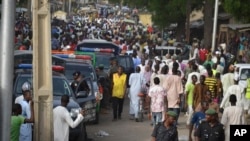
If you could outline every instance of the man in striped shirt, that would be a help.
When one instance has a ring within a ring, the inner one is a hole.
[[[212,70],[208,70],[208,77],[206,77],[205,82],[205,83],[208,87],[212,94],[212,99],[216,99],[217,97],[216,93],[217,91],[217,82],[215,78],[214,79]]]

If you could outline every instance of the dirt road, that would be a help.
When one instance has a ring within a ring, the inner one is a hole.
[[[147,119],[146,114],[145,116],[145,120],[142,122],[135,122],[134,120],[130,120],[129,117],[129,99],[126,99],[124,103],[124,110],[122,115],[122,119],[114,122],[112,122],[112,110],[110,110],[108,114],[101,114],[100,117],[100,123],[95,125],[88,125],[87,128],[87,132],[89,137],[94,139],[94,141],[150,141],[151,139],[151,134],[153,130],[153,128],[150,124],[150,120]],[[186,118],[182,113],[179,120],[178,130],[179,134],[179,141],[185,141],[186,138],[187,140],[188,132],[188,131],[185,124],[186,120]],[[101,130],[104,131],[110,135],[101,137],[95,134]]]

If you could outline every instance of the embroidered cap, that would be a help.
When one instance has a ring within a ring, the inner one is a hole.
[[[176,118],[177,116],[176,112],[172,111],[168,111],[167,114],[169,116]]]
[[[23,83],[22,87],[22,91],[32,90],[31,89],[31,84],[28,82],[24,82],[26,83]]]
[[[213,109],[208,109],[208,111],[207,109],[205,113],[208,115],[215,115],[217,112]]]

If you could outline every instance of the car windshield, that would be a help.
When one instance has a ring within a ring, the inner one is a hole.
[[[120,64],[125,68],[132,68],[135,66],[133,66],[131,62],[130,64],[130,58],[128,57],[119,57],[118,60],[118,64]]]
[[[243,68],[242,70],[241,68],[240,80],[245,80],[249,78],[250,78],[250,69],[248,68]]]
[[[56,96],[68,95],[70,96],[72,92],[71,87],[69,85],[68,81],[66,79],[58,77],[53,77],[53,95]],[[17,86],[16,93],[20,94],[22,93],[22,89],[21,89],[24,82],[30,82],[31,85],[32,83],[32,78],[28,76],[22,76],[24,77],[19,77],[17,84]]]
[[[84,75],[86,77],[91,77],[93,81],[97,81],[97,79],[94,68],[92,66],[88,65],[78,65],[70,64],[69,66],[69,63],[66,67],[65,72],[65,76],[69,81],[72,80],[73,80],[73,78],[72,74],[76,71],[80,71],[82,75]]]
[[[100,64],[104,65],[104,66],[105,69],[109,69],[110,63],[110,61],[109,61],[112,56],[113,58],[113,55],[111,54],[96,54],[96,66],[99,66]]]

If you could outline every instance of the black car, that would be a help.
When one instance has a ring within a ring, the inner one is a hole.
[[[32,51],[24,50],[16,50],[14,53],[14,65],[17,66],[20,64],[32,64],[33,54],[33,52]],[[65,61],[61,58],[57,56],[53,55],[52,56],[52,65],[59,65],[63,66],[64,62]]]
[[[116,57],[116,58],[118,62],[118,64],[124,67],[124,73],[126,73],[129,78],[130,74],[135,72],[135,70],[133,60],[131,56],[129,55],[119,55],[117,56]]]
[[[73,79],[73,75],[72,74],[76,71],[82,72],[81,73],[82,76],[87,77],[91,79],[92,80],[87,82],[89,82],[88,84],[90,88],[90,85],[93,85],[93,91],[94,95],[97,95],[99,92],[99,88],[97,82],[97,77],[96,72],[93,66],[89,63],[83,60],[77,59],[65,59],[64,70],[64,74],[66,78],[70,83],[74,81]],[[98,123],[99,121],[99,110],[100,109],[96,108],[96,113],[94,117],[90,120],[89,121],[89,122]],[[95,100],[94,100],[93,99],[93,104],[94,102],[96,106],[97,104]],[[89,83],[93,82],[92,83],[92,84]]]
[[[54,71],[52,75],[53,91],[53,107],[59,106],[61,102],[61,96],[66,94],[70,96],[70,100],[67,106],[68,111],[69,111],[72,118],[74,120],[77,116],[77,111],[80,111],[81,108],[86,110],[88,112],[87,113],[84,119],[84,122],[91,120],[96,117],[95,116],[96,112],[95,113],[96,108],[95,101],[95,97],[93,91],[93,86],[90,78],[85,78],[91,85],[90,86],[91,92],[87,93],[83,91],[76,94],[74,94],[72,89],[68,81],[63,74],[55,72]],[[32,71],[30,70],[24,69],[21,71],[19,70],[15,75],[14,79],[13,90],[13,103],[15,99],[15,98],[21,95],[22,95],[22,86],[25,82],[29,82],[32,85],[33,80],[32,75]],[[77,127],[73,129],[70,129],[70,140],[75,140],[83,134],[85,133],[81,127],[83,125],[81,124]]]

